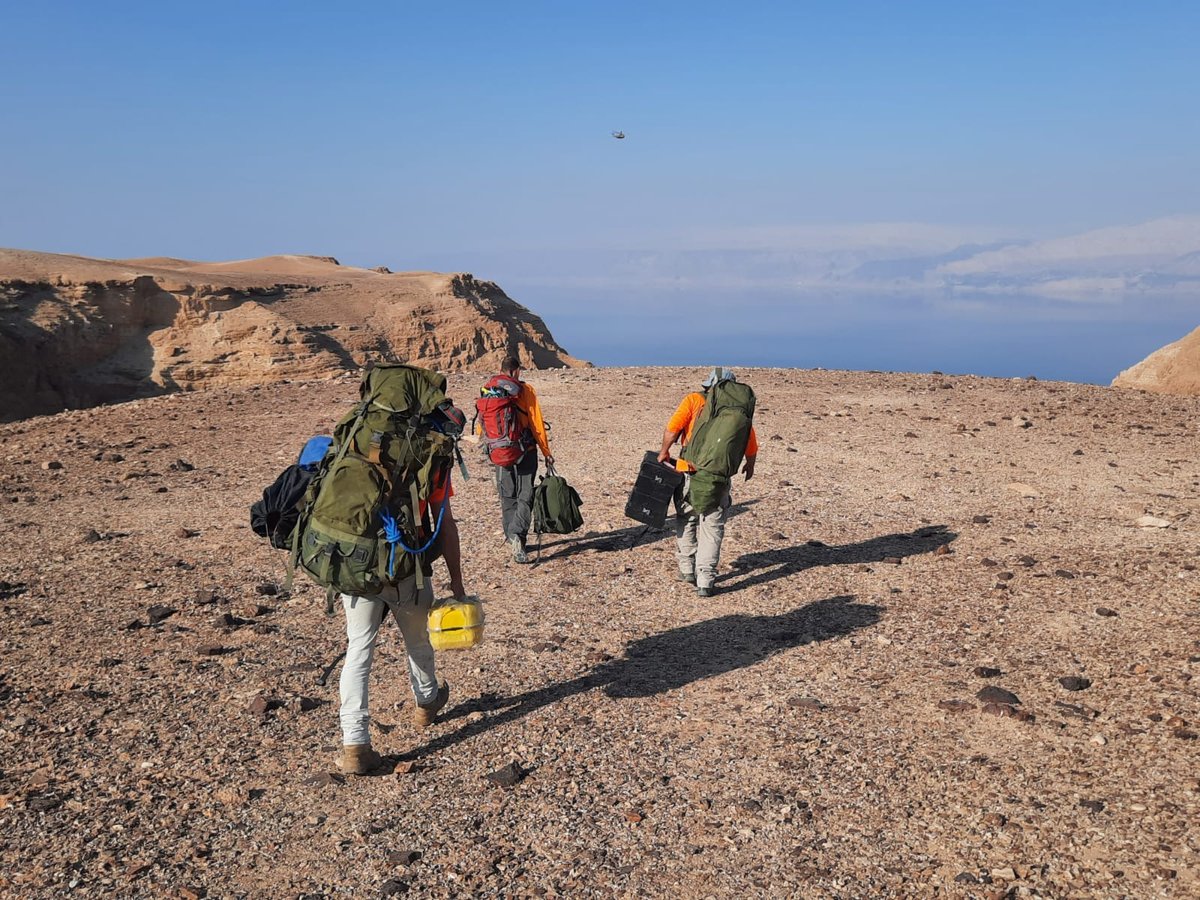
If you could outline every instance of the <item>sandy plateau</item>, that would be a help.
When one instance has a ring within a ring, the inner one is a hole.
[[[414,733],[401,645],[390,627],[376,660],[373,685],[374,744],[391,758],[385,774],[349,780],[335,774],[337,673],[316,684],[345,641],[342,620],[324,618],[321,590],[306,582],[283,594],[284,558],[249,532],[247,508],[309,435],[329,425],[355,397],[355,378],[183,393],[0,425],[0,593],[4,625],[0,654],[0,894],[14,896],[330,897],[334,896],[751,897],[1194,897],[1200,894],[1200,542],[1200,465],[1196,451],[1200,399],[1064,384],[927,375],[743,370],[759,397],[760,465],[752,482],[737,482],[716,597],[702,601],[675,579],[672,540],[623,518],[624,499],[643,451],[655,446],[670,410],[703,373],[669,368],[535,372],[562,471],[585,497],[585,531],[546,543],[540,564],[521,568],[507,559],[488,471],[472,448],[472,480],[455,482],[469,586],[487,603],[487,641],[439,660],[454,690],[443,722]],[[452,374],[452,394],[468,407],[481,376]]]

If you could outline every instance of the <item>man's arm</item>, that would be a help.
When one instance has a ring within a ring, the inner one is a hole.
[[[466,595],[463,580],[461,564],[461,550],[459,530],[451,508],[449,498],[447,498],[441,528],[441,549],[450,577],[450,589],[455,600],[462,600]]]
[[[669,427],[664,431],[662,444],[658,459],[661,463],[669,463],[671,459],[670,450],[682,433],[682,429],[674,430]]]
[[[664,433],[662,446],[658,458],[660,462],[666,463],[670,461],[670,449],[686,432],[699,407],[703,405],[703,401],[697,402],[698,394],[688,394],[681,402],[667,423]]]
[[[753,476],[755,468],[755,462],[758,454],[759,448],[757,437],[753,426],[751,426],[745,457],[745,463],[742,470],[746,481],[750,480]]]

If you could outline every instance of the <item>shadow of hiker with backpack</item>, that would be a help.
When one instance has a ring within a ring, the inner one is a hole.
[[[723,591],[735,591],[770,582],[818,566],[863,564],[892,559],[897,561],[905,557],[931,553],[953,542],[959,535],[942,524],[917,528],[913,532],[882,535],[852,544],[828,546],[818,541],[741,555],[730,564],[732,571],[720,577]]]
[[[696,682],[745,668],[797,647],[842,637],[877,624],[887,609],[881,605],[856,603],[854,596],[840,595],[815,601],[778,615],[735,614],[697,622],[629,642],[623,656],[603,663],[572,680],[551,684],[509,698],[487,695],[458,705],[443,721],[449,723],[477,712],[485,716],[399,756],[403,761],[435,756],[462,742],[518,720],[542,708],[597,688],[613,699],[647,698],[675,690]]]

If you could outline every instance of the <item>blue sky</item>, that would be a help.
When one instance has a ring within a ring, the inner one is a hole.
[[[1200,5],[1177,2],[732,3],[728,2],[483,3],[223,2],[187,3],[0,3],[0,112],[7,136],[0,146],[0,245],[108,256],[161,254],[230,259],[283,251],[333,254],[347,262],[408,268],[455,258],[570,248],[652,249],[691,233],[831,223],[908,222],[989,227],[1037,237],[1200,210],[1196,147],[1200,146]]]

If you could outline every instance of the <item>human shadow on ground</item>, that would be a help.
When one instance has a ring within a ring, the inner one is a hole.
[[[479,712],[484,717],[436,738],[399,757],[408,760],[434,756],[462,742],[522,718],[542,708],[587,691],[602,688],[610,698],[623,699],[651,697],[709,678],[750,666],[782,652],[811,643],[842,637],[880,622],[885,606],[854,603],[854,597],[843,595],[819,600],[778,615],[730,615],[694,623],[632,641],[622,657],[603,662],[581,676],[511,697],[489,694],[458,704],[441,719],[447,724]]]
[[[958,535],[942,524],[919,528],[909,533],[897,533],[880,536],[856,543],[838,546],[827,546],[817,541],[781,548],[742,555],[730,562],[731,572],[717,576],[722,592],[739,590],[766,583],[814,567],[878,562],[933,552],[955,540]]]
[[[606,532],[586,531],[582,537],[564,536],[542,541],[542,556],[537,562],[542,563],[565,558],[587,550],[600,552],[627,551],[643,545],[650,544],[667,537],[674,537],[674,515],[669,513],[665,528],[659,529],[643,524],[639,524]],[[740,515],[759,502],[759,498],[752,498],[731,505],[726,513],[727,519]],[[532,535],[529,541],[530,547],[537,548],[537,535]],[[557,547],[549,554],[544,551]]]

